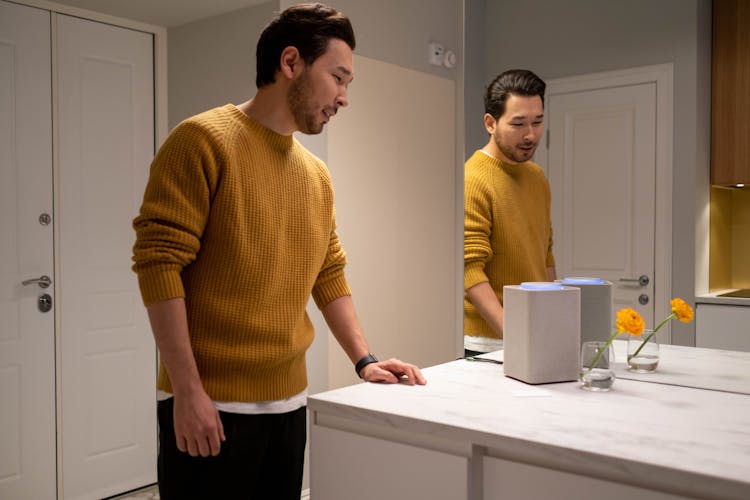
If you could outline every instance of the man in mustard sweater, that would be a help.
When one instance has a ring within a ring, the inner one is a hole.
[[[550,213],[550,189],[542,169],[531,160],[544,130],[544,102],[545,83],[532,72],[525,70],[511,70],[501,74],[492,81],[486,90],[484,124],[490,137],[488,143],[465,163],[464,281],[464,343],[466,356],[502,349],[503,332],[503,285],[516,285],[526,281],[553,281],[556,277],[552,246],[552,233]]]
[[[173,130],[154,159],[140,214],[135,220],[134,267],[160,355],[158,386],[160,439],[158,469],[161,498],[221,498],[300,499],[306,430],[306,377],[305,354],[313,339],[313,328],[305,309],[311,294],[334,335],[364,380],[373,382],[425,384],[419,368],[396,359],[380,362],[371,355],[355,314],[344,273],[345,255],[336,233],[332,186],[326,166],[292,137],[295,131],[316,135],[347,101],[347,88],[353,77],[354,32],[346,16],[321,4],[307,4],[286,9],[266,27],[257,45],[257,94],[244,104],[219,107],[185,120]]]

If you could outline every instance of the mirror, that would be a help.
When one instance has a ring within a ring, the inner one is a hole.
[[[498,73],[509,68],[529,68],[549,82],[557,82],[558,90],[577,77],[621,70],[628,76],[631,68],[651,68],[658,65],[671,65],[672,73],[664,88],[672,93],[674,111],[666,114],[667,129],[653,132],[669,135],[675,145],[682,144],[686,148],[666,146],[661,150],[665,156],[657,159],[656,169],[666,169],[670,175],[651,177],[656,179],[636,183],[632,189],[656,189],[655,214],[651,216],[659,227],[681,228],[672,239],[671,231],[656,232],[657,240],[649,268],[656,275],[649,275],[656,288],[647,292],[650,307],[663,311],[668,294],[692,297],[697,276],[693,249],[697,231],[707,231],[696,218],[695,204],[707,205],[707,185],[696,185],[694,180],[708,170],[709,118],[710,94],[711,6],[709,1],[610,2],[604,3],[579,0],[564,3],[539,0],[524,2],[468,2],[465,32],[467,61],[465,96],[466,158],[487,142],[487,135],[482,124],[484,86]],[[552,215],[558,276],[564,277],[581,262],[591,262],[596,255],[611,254],[612,239],[620,236],[613,230],[605,234],[610,240],[595,241],[580,255],[571,255],[571,245],[562,245],[565,237],[579,237],[578,233],[563,234],[560,208]],[[568,201],[561,182],[550,170],[553,160],[542,143],[535,159],[550,175],[554,210]],[[606,209],[607,197],[618,199],[618,183],[602,175],[595,180],[599,199],[591,202]],[[694,345],[693,326],[674,325],[672,342]],[[554,102],[548,97],[545,110],[548,130],[554,117]],[[632,266],[619,276],[626,279],[649,273]],[[551,143],[560,144],[563,132],[551,129]],[[582,144],[596,145],[597,138],[581,138]],[[591,157],[603,158],[607,152],[602,150]],[[679,165],[679,172],[671,173],[672,165]],[[472,61],[483,68],[479,71],[472,67]],[[679,276],[671,274],[679,268]]]

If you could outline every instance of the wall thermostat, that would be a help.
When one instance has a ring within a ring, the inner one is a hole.
[[[444,62],[444,48],[442,44],[435,42],[431,42],[428,47],[429,49],[428,60],[430,64],[438,66],[442,66]]]

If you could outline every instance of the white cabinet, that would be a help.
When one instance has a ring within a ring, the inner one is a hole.
[[[578,500],[588,498],[606,498],[610,500],[680,500],[684,497],[605,480],[492,457],[483,457],[483,499],[504,499],[545,500],[553,498],[557,500]]]
[[[400,498],[442,500],[466,500],[469,491],[468,458],[444,452],[348,432],[313,424],[311,431],[311,499],[333,499],[382,500],[389,498]]]
[[[0,499],[102,498],[156,482],[155,348],[130,261],[134,234],[131,224],[141,201],[154,148],[154,34],[83,18],[83,10],[67,16],[50,8],[32,7],[0,0],[0,423]],[[44,295],[52,308],[42,311],[37,304]],[[49,276],[50,286],[28,281]]]
[[[696,347],[730,350],[746,351],[750,352],[750,306],[698,303],[696,309]]]

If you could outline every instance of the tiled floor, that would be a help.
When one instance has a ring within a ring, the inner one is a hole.
[[[120,496],[114,497],[109,500],[159,500],[160,498],[157,484],[149,487],[138,490]]]

